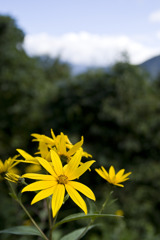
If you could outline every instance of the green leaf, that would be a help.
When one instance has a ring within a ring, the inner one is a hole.
[[[57,228],[59,225],[72,221],[78,220],[81,219],[93,218],[102,217],[117,217],[117,215],[109,214],[89,214],[85,215],[84,213],[80,213],[78,214],[74,214],[67,217],[63,219],[53,226],[53,229]]]
[[[71,240],[69,239],[75,240],[79,239],[80,235],[82,238],[87,232],[88,231],[97,225],[93,225],[89,227],[88,228],[86,232],[86,227],[81,228],[74,231],[68,234],[61,238],[61,240]]]
[[[98,213],[97,207],[94,201],[90,199],[87,198],[86,200],[89,206],[89,213],[91,214]]]
[[[34,235],[41,236],[41,233],[33,226],[16,226],[14,227],[2,230],[0,230],[0,234],[3,233],[11,234],[22,235]]]

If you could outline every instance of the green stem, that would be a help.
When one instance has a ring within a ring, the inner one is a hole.
[[[96,218],[92,218],[88,224],[85,229],[81,234],[76,240],[80,240],[87,232],[89,227],[94,223],[95,219]],[[110,198],[111,194],[112,196],[113,191],[110,191],[110,192],[107,197],[103,204],[102,205],[102,206],[98,213],[101,214],[103,211]]]
[[[49,240],[52,240],[52,221],[51,217],[50,204],[50,200],[51,199],[47,198],[47,207],[48,213],[49,227]]]
[[[112,196],[113,191],[110,191],[110,192],[107,197],[103,204],[102,205],[101,210],[100,208],[99,213],[100,215],[103,211],[110,198],[111,194]]]
[[[11,183],[8,181],[9,185],[15,200],[18,202],[24,211],[30,219],[33,224],[41,234],[41,236],[44,238],[42,239],[49,240],[43,232],[39,227],[30,214],[21,201],[18,197]]]
[[[58,211],[53,221],[53,226],[55,225],[58,215],[59,212]],[[51,228],[53,229],[53,227]]]
[[[58,215],[59,211],[58,211],[53,221],[52,230],[52,231],[56,228],[54,226],[56,222]],[[69,196],[68,194],[67,194],[64,199],[63,204],[68,200]]]

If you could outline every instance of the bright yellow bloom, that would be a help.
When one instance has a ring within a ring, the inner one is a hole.
[[[51,128],[51,132],[52,138],[49,137],[45,135],[39,134],[30,134],[34,137],[36,138],[31,141],[36,141],[45,143],[46,144],[50,147],[57,147],[59,143],[60,139],[60,135],[55,136],[55,135],[52,129]],[[71,140],[69,140],[67,135],[63,135],[65,136],[65,141],[67,144],[71,144],[72,145],[70,141]]]
[[[0,178],[3,179],[6,173],[12,173],[10,172],[18,173],[18,169],[14,167],[19,163],[15,161],[17,158],[17,156],[14,156],[12,159],[11,157],[6,160],[5,160],[3,163],[1,159],[0,162]]]
[[[81,141],[75,144],[76,145],[71,145],[70,149],[68,151],[67,143],[66,145],[65,139],[65,135],[62,133],[61,132],[59,144],[56,146],[58,147],[53,150],[56,151],[60,158],[62,162],[66,162],[68,163],[73,155],[75,154],[82,145],[83,143],[83,136],[81,140]]]
[[[77,151],[75,155],[71,159],[67,165],[63,166],[61,161],[58,155],[55,151],[51,150],[51,156],[53,167],[46,160],[41,158],[42,157],[37,157],[39,162],[45,169],[50,175],[40,174],[25,174],[21,177],[33,179],[40,180],[30,184],[24,188],[23,188],[22,192],[29,191],[36,191],[41,190],[32,200],[31,205],[39,201],[52,195],[52,211],[54,218],[61,207],[63,203],[65,194],[65,189],[73,201],[87,214],[87,207],[85,202],[78,192],[78,191],[94,201],[95,199],[94,193],[85,185],[81,183],[73,180],[78,178],[95,162],[94,160],[86,162],[81,166],[79,167],[82,155],[82,150]]]
[[[120,184],[120,183],[125,181],[129,179],[130,178],[126,178],[131,174],[131,172],[124,174],[125,169],[121,169],[117,174],[115,174],[115,170],[113,166],[111,166],[109,170],[109,173],[106,171],[104,167],[101,167],[101,169],[95,169],[96,172],[103,178],[111,184],[122,187],[124,187],[124,185]]]
[[[39,145],[38,149],[39,151],[35,154],[40,154],[40,156],[49,162],[53,162],[51,160],[51,155],[50,151],[53,150],[58,154],[60,158],[63,163],[69,162],[71,158],[81,147],[83,143],[83,136],[81,140],[74,145],[71,144],[67,136],[62,133],[61,134],[56,137],[54,137],[54,140],[44,135],[36,134],[31,134],[36,137],[37,137],[37,141],[39,141]],[[29,154],[23,150],[21,149],[17,149],[21,156],[23,156],[25,160],[18,160],[21,162],[34,164],[38,164],[39,166],[39,160],[38,162],[37,157],[34,157]],[[90,155],[85,152],[84,151],[82,155],[87,157],[92,155]],[[52,136],[54,134],[52,130]]]
[[[34,137],[36,138],[32,140],[34,141],[38,141],[39,143],[39,152],[35,153],[38,154],[40,154],[42,158],[46,159],[47,161],[51,161],[50,152],[51,148],[52,149],[57,152],[63,162],[67,163],[69,162],[71,157],[75,154],[78,149],[80,149],[83,143],[83,137],[80,139],[82,140],[73,145],[70,141],[67,135],[64,135],[61,131],[61,134],[56,136],[55,135],[52,129],[51,128],[51,132],[52,138],[48,137],[44,135],[38,134],[32,134],[33,138]],[[83,151],[82,157],[83,156],[87,158],[93,156],[89,154],[88,153]]]

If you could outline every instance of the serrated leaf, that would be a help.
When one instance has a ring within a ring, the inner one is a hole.
[[[75,240],[79,239],[79,238],[82,234],[82,238],[84,236],[83,233],[86,234],[87,232],[88,231],[97,225],[93,225],[89,227],[88,228],[86,232],[86,227],[81,228],[74,231],[68,234],[61,238],[61,240],[72,240],[70,239]]]
[[[34,235],[41,236],[41,233],[33,226],[14,226],[16,227],[8,228],[9,229],[0,230],[0,234],[3,233],[11,234],[20,235]]]
[[[85,215],[84,213],[81,213],[77,214],[73,214],[63,219],[53,226],[53,229],[57,228],[59,225],[72,221],[78,220],[81,219],[93,218],[104,217],[117,217],[117,215],[109,214],[89,214]]]

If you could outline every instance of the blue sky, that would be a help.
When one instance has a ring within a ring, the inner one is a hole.
[[[118,59],[123,51],[128,51],[132,63],[139,63],[150,57],[160,54],[160,0],[136,0],[132,1],[124,0],[59,0],[31,0],[7,0],[1,1],[0,6],[0,14],[8,14],[16,19],[19,27],[24,31],[25,35],[24,47],[29,54],[43,54],[47,53],[53,57],[60,56],[63,60],[79,64],[105,66]]]

